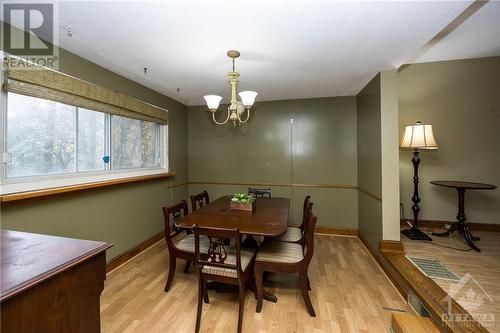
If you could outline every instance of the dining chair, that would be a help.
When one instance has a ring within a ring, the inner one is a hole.
[[[248,194],[251,195],[252,195],[258,198],[262,198],[266,197],[271,198],[271,188],[253,188],[249,187],[248,190]]]
[[[198,306],[195,332],[199,332],[201,320],[203,300],[208,304],[207,281],[212,281],[235,285],[239,285],[239,311],[237,333],[241,332],[243,319],[246,286],[247,280],[252,278],[253,270],[253,263],[255,259],[255,250],[241,247],[241,235],[238,228],[234,229],[211,228],[201,227],[194,225],[193,230],[195,237],[195,251],[196,255],[195,262],[198,274]],[[209,245],[208,249],[203,248],[202,237],[207,237],[209,241]],[[225,243],[226,239],[234,239],[235,247],[230,246]]]
[[[186,201],[184,199],[179,203],[169,207],[162,207],[164,219],[164,235],[169,254],[169,273],[164,291],[166,292],[170,289],[176,268],[176,258],[187,260],[184,272],[188,273],[189,269],[190,263],[195,261],[195,243],[193,234],[184,233],[183,229],[175,227],[175,222],[183,216],[188,215],[188,206]],[[208,238],[204,237],[200,241],[202,249],[208,249]]]
[[[202,207],[210,202],[209,200],[209,196],[207,191],[203,191],[203,192],[193,195],[190,196],[192,211],[193,212]]]
[[[317,219],[311,211],[308,218],[305,236],[305,249],[300,244],[283,242],[263,241],[256,257],[254,268],[257,292],[257,301],[256,312],[261,312],[263,300],[263,272],[274,272],[299,273],[299,286],[301,290],[303,298],[310,316],[315,317],[315,312],[309,294],[310,285],[307,273],[310,262],[314,252],[314,230]]]
[[[303,206],[303,211],[301,224],[297,227],[293,226],[288,226],[286,233],[280,236],[271,238],[269,239],[271,240],[283,242],[297,243],[303,245],[305,244],[305,230],[307,229],[306,225],[310,214],[312,209],[312,203],[308,194],[304,199]]]

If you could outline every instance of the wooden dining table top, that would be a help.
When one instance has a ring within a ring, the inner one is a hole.
[[[255,203],[256,207],[254,212],[240,211],[230,209],[230,201],[233,196],[223,196],[193,212],[183,217],[176,222],[176,226],[188,229],[195,225],[206,227],[221,228],[239,228],[240,233],[248,235],[277,237],[284,234],[287,230],[289,215],[290,200],[286,198],[275,197],[271,198],[257,198]]]

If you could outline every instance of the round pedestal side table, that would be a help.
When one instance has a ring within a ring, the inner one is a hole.
[[[440,233],[432,233],[436,236],[446,236],[456,231],[463,235],[468,245],[476,251],[481,252],[481,250],[473,243],[481,238],[473,236],[467,223],[464,204],[465,198],[465,190],[493,190],[497,188],[495,185],[480,183],[457,181],[431,181],[431,184],[444,187],[454,188],[457,190],[458,198],[458,205],[457,222],[453,223],[447,231]]]

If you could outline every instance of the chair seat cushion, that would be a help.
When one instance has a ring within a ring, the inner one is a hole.
[[[237,272],[235,269],[223,268],[205,265],[202,270],[203,273],[222,276],[234,278],[237,278]],[[247,249],[242,248],[240,252],[241,254],[241,263],[242,271],[246,271],[246,270],[250,263],[255,253],[255,250]],[[226,248],[227,256],[224,263],[227,264],[236,265],[236,248],[228,246]]]
[[[194,253],[195,251],[195,239],[193,234],[190,234],[182,238],[174,240],[174,244],[177,249],[187,252]],[[209,243],[208,238],[205,236],[200,236],[200,252],[206,252],[208,251]]]
[[[296,227],[288,227],[286,233],[278,237],[272,238],[269,240],[284,242],[298,242],[302,237],[302,231],[300,228]]]
[[[255,261],[260,261],[282,263],[296,263],[302,261],[304,257],[303,253],[303,249],[301,245],[293,243],[281,242],[265,241],[260,248]]]

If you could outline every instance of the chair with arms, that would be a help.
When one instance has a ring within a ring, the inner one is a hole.
[[[175,222],[183,216],[188,215],[188,208],[186,200],[183,200],[179,203],[169,207],[163,207],[162,209],[164,217],[164,235],[169,253],[169,272],[166,285],[164,289],[166,293],[170,288],[176,269],[176,260],[177,258],[186,260],[185,272],[189,271],[189,264],[195,260],[195,245],[194,236],[191,234],[184,235],[183,229],[175,227]],[[200,240],[201,248],[206,250],[208,247],[208,239],[205,237]]]
[[[248,194],[251,195],[255,196],[257,198],[265,198],[263,197],[271,198],[271,188],[250,188],[249,186],[248,190]]]
[[[263,299],[263,272],[276,272],[299,273],[299,284],[308,312],[312,317],[316,316],[308,291],[309,287],[307,271],[314,252],[314,230],[317,219],[311,212],[307,220],[305,231],[305,249],[299,244],[283,242],[264,241],[258,252],[254,266],[258,300],[257,303],[256,312],[261,312]]]
[[[307,221],[312,208],[312,203],[308,194],[304,199],[303,208],[303,212],[301,224],[297,227],[291,226],[288,227],[286,233],[278,237],[269,238],[269,240],[284,242],[297,243],[303,245],[305,244],[305,233]]]
[[[196,324],[196,332],[199,332],[201,321],[203,298],[208,304],[207,281],[212,281],[230,284],[239,286],[239,305],[238,328],[237,332],[241,332],[242,326],[246,286],[247,280],[252,278],[253,270],[253,263],[255,259],[255,250],[251,249],[241,248],[241,235],[238,229],[226,229],[199,227],[195,225],[193,229],[195,240],[196,265],[198,274],[198,304]],[[202,245],[202,236],[208,237],[209,245],[208,249],[204,249]],[[225,244],[226,239],[234,239],[235,244],[234,248]]]
[[[193,195],[190,196],[191,204],[192,208],[192,212],[193,212],[202,207],[210,202],[209,200],[209,196],[207,191],[203,191],[203,192]]]

